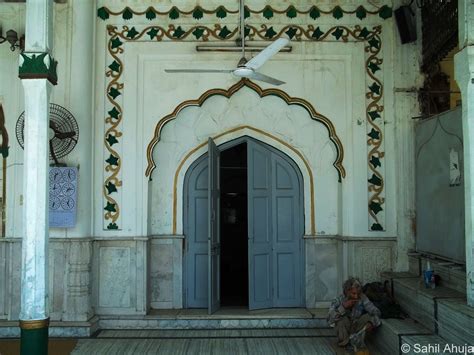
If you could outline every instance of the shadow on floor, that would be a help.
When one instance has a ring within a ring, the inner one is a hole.
[[[48,345],[48,355],[69,355],[75,347],[77,343],[77,339],[73,339],[69,338],[65,339],[61,338],[50,338]],[[0,355],[20,355],[20,339],[16,338],[14,339],[0,339]]]

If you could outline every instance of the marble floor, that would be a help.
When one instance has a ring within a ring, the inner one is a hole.
[[[216,330],[103,330],[93,339],[80,339],[72,354],[76,355],[111,354],[256,354],[317,354],[326,355],[338,353],[336,346],[336,339],[331,329],[243,329],[237,330],[220,329]]]

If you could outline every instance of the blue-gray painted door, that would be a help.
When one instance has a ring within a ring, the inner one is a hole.
[[[277,307],[304,307],[303,293],[303,258],[302,243],[303,231],[302,178],[295,163],[271,147],[247,137],[248,175],[249,300],[249,309]],[[190,308],[208,308],[211,312],[219,307],[219,252],[220,246],[219,225],[219,216],[218,169],[211,173],[208,166],[216,167],[220,165],[218,152],[215,146],[209,148],[210,155],[202,157],[191,165],[186,175],[185,190],[185,214],[184,218],[185,244],[185,307]],[[214,223],[210,223],[212,215],[208,210],[214,210]],[[213,199],[209,198],[211,190],[214,190]],[[213,182],[211,187],[211,175]]]
[[[248,217],[249,239],[249,309],[255,309],[275,307],[300,307],[304,305],[303,298],[303,261],[302,250],[303,224],[300,179],[297,174],[296,165],[271,148],[249,139],[247,148],[248,156]]]
[[[208,307],[208,207],[208,164],[207,159],[201,159],[190,167],[187,176],[187,180],[185,194],[185,257],[185,306],[188,308],[204,308]]]
[[[272,223],[271,152],[261,146],[256,144],[252,141],[248,141],[247,147],[248,177],[248,238],[249,242],[248,246],[249,274],[249,309],[253,309],[268,308],[272,307],[273,301],[272,248]]]
[[[208,142],[208,217],[208,231],[209,235],[208,240],[208,291],[209,295],[208,312],[210,315],[219,309],[220,305],[220,180],[220,157],[219,150],[213,140],[209,137]]]

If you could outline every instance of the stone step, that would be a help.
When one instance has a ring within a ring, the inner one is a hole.
[[[204,339],[213,338],[294,338],[317,337],[335,337],[335,333],[333,328],[297,328],[295,329],[198,329],[194,330],[170,329],[165,330],[161,329],[149,330],[101,330],[96,335],[97,338],[137,338],[160,339],[175,339],[198,338]]]
[[[437,301],[441,299],[465,299],[465,295],[455,290],[441,286],[434,289],[429,288],[425,288],[422,278],[401,278],[399,279],[393,279],[393,295],[395,299],[400,305],[403,310],[412,318],[422,324],[433,333],[437,333]]]
[[[437,314],[438,334],[450,343],[461,345],[466,344],[470,344],[474,345],[474,308],[469,307],[464,299],[439,299],[437,302]]]
[[[400,335],[429,335],[431,332],[412,319],[382,319],[382,325],[377,330],[377,331],[368,338],[368,344],[377,349],[382,354],[398,354],[400,350]]]

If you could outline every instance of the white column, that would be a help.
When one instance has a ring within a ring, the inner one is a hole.
[[[465,194],[465,217],[466,261],[466,273],[467,281],[466,285],[467,301],[470,306],[474,308],[474,200],[473,198],[474,194],[474,3],[469,0],[459,0],[459,10],[458,14],[459,22],[459,42],[460,50],[455,57],[455,77],[461,91],[462,99],[462,116],[464,147],[464,172]]]
[[[49,163],[48,136],[49,97],[52,85],[45,79],[22,79],[25,93],[25,128],[24,133],[25,137],[24,166],[24,193],[25,199],[23,217],[24,234],[22,244],[22,264],[21,305],[20,320],[34,320],[45,319],[49,317],[48,302],[48,271],[47,267],[48,253],[48,166]]]
[[[48,178],[49,152],[48,142],[49,124],[49,98],[51,90],[51,77],[55,77],[54,62],[50,56],[52,38],[52,12],[53,0],[28,0],[26,11],[25,53],[21,55],[19,75],[23,83],[25,95],[25,118],[24,139],[25,143],[24,158],[24,193],[25,199],[23,215],[23,223],[24,231],[22,243],[21,300],[20,323],[23,329],[27,329],[29,322],[35,320],[45,320],[49,317],[48,300]]]

